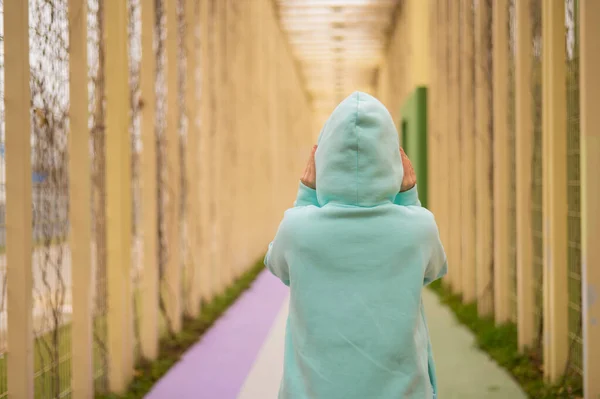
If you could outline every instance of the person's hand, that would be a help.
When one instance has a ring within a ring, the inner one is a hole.
[[[301,181],[304,185],[312,189],[316,189],[316,176],[315,157],[315,153],[317,149],[317,145],[314,145],[303,175]]]
[[[400,146],[400,151],[404,172],[404,174],[400,192],[404,192],[409,190],[413,188],[416,184],[416,175],[412,166],[412,164],[402,148]]]

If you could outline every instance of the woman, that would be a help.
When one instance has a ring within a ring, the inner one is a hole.
[[[267,268],[290,288],[290,304],[285,343],[284,375],[279,392],[280,399],[338,399],[436,398],[435,370],[421,296],[423,286],[446,274],[446,258],[433,215],[421,206],[418,199],[415,175],[409,160],[399,148],[398,135],[390,114],[378,100],[366,94],[356,92],[346,99],[336,108],[324,126],[302,179],[294,208],[287,211],[265,259]]]

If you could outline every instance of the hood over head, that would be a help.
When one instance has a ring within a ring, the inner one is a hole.
[[[331,203],[367,207],[374,206],[393,201],[402,186],[403,170],[398,135],[392,118],[383,104],[373,97],[365,93],[355,92],[339,104],[325,124],[319,137],[316,155],[317,195],[318,201],[321,206]]]

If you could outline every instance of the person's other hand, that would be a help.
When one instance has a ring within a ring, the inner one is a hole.
[[[315,153],[317,149],[317,145],[314,145],[312,150],[303,175],[300,181],[306,186],[313,189],[316,189],[316,176],[315,157]]]
[[[401,155],[404,172],[404,175],[400,191],[401,192],[407,191],[413,188],[416,184],[416,175],[412,166],[412,164],[402,148],[400,146],[400,151]]]

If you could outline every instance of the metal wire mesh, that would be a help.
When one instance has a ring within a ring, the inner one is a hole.
[[[67,241],[68,225],[68,192],[67,141],[69,94],[68,26],[67,1],[32,0],[30,4],[30,84],[32,103],[32,183],[33,239],[35,244],[32,257],[33,285],[33,317],[35,337],[34,368],[34,389],[36,398],[54,398],[70,396],[71,359],[70,328],[69,323],[71,315],[71,266]]]
[[[106,211],[105,203],[106,189],[105,166],[105,109],[104,105],[105,93],[104,75],[105,59],[103,48],[103,37],[104,0],[88,0],[88,72],[90,95],[89,107],[90,115],[89,125],[91,130],[92,202],[92,262],[95,283],[94,302],[94,371],[95,387],[98,392],[105,392],[107,388],[107,370],[108,366],[107,349],[107,297],[106,242]]]
[[[538,330],[537,335],[537,342],[538,356],[542,357],[543,337],[543,234],[542,185],[542,50],[542,19],[541,0],[530,0],[530,9],[532,36],[532,58],[531,85],[530,92],[532,97],[533,127],[534,138],[532,158],[532,200],[531,209],[532,213],[533,249],[533,290],[535,290],[534,311],[535,326]]]
[[[508,222],[509,238],[510,264],[508,265],[510,272],[510,283],[509,287],[510,303],[510,314],[513,322],[517,322],[517,280],[516,217],[516,164],[515,141],[516,123],[515,100],[515,68],[516,48],[515,44],[516,36],[516,23],[515,0],[511,0],[508,4],[508,74],[507,78],[508,88],[508,102],[507,107],[509,150],[510,175],[509,180],[510,184],[509,205],[509,218]]]
[[[568,268],[569,272],[568,281],[569,305],[569,337],[571,342],[569,367],[575,374],[581,376],[583,372],[582,351],[583,350],[581,308],[581,234],[580,191],[580,119],[579,96],[579,17],[577,0],[565,0],[566,18],[566,62],[567,126],[567,157],[568,233]]]
[[[3,23],[0,21],[0,399],[8,396],[7,379],[7,367],[6,363],[7,345],[7,310],[6,305],[7,295],[6,254],[5,256],[6,240],[6,188],[5,184],[6,180],[4,151],[5,127],[4,88],[4,30]],[[0,20],[3,21],[4,1],[0,0]]]

